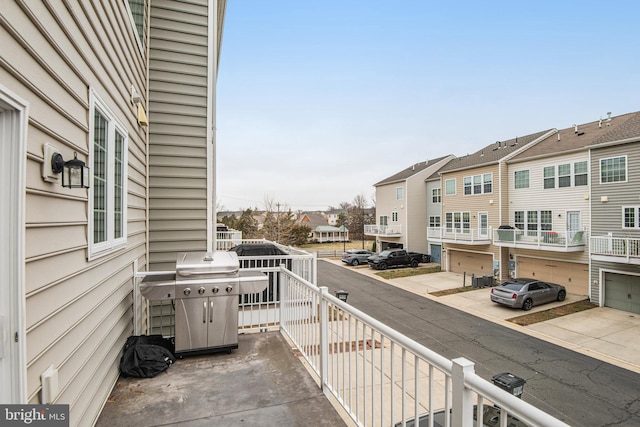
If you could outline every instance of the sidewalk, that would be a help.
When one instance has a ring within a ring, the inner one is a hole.
[[[457,288],[463,286],[463,274],[443,272],[387,280],[376,275],[377,271],[366,266],[354,267],[347,266],[339,260],[326,260],[362,274],[368,275],[397,287],[482,318],[516,330],[640,374],[640,342],[637,338],[640,334],[640,315],[606,307],[599,307],[581,312],[526,326],[521,326],[506,320],[526,314],[524,311],[501,306],[490,301],[491,287],[440,297],[431,295],[435,291]],[[535,307],[528,313],[546,310],[561,305],[584,299],[584,296],[568,294],[565,301],[550,303]],[[472,283],[470,277],[466,277],[467,287]]]

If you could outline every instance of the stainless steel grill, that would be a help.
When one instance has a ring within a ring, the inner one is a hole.
[[[175,352],[179,354],[213,352],[218,351],[229,351],[238,348],[238,315],[239,295],[261,292],[268,286],[268,277],[260,272],[240,272],[238,258],[236,252],[189,252],[179,253],[177,257],[175,275],[143,281],[140,288],[143,295],[149,299],[173,299],[175,311]]]

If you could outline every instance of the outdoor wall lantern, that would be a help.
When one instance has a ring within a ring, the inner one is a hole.
[[[51,156],[51,168],[54,173],[62,173],[62,186],[69,188],[89,188],[89,169],[84,162],[77,159],[77,152],[74,152],[74,159],[65,162],[62,156],[58,151]]]

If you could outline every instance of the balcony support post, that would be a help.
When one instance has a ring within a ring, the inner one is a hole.
[[[452,359],[452,388],[453,408],[457,408],[452,414],[452,425],[457,426],[469,426],[473,425],[473,391],[469,388],[465,387],[465,377],[468,375],[475,375],[474,363],[465,358]]]
[[[328,321],[329,313],[328,302],[326,298],[328,294],[328,287],[319,287],[320,293],[320,341],[319,345],[320,355],[320,362],[321,388],[324,394],[328,396],[330,392],[328,388],[328,352],[329,348],[328,341]]]

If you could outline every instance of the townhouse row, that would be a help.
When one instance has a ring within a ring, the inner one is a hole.
[[[400,247],[427,253],[447,271],[485,276],[492,275],[497,282],[513,277],[529,277],[565,285],[570,293],[587,296],[597,304],[640,314],[640,112],[635,112],[578,125],[563,129],[550,129],[505,141],[498,141],[464,157],[448,156],[416,164],[375,184],[376,192],[376,224],[367,226],[365,233],[375,237],[379,248]]]

